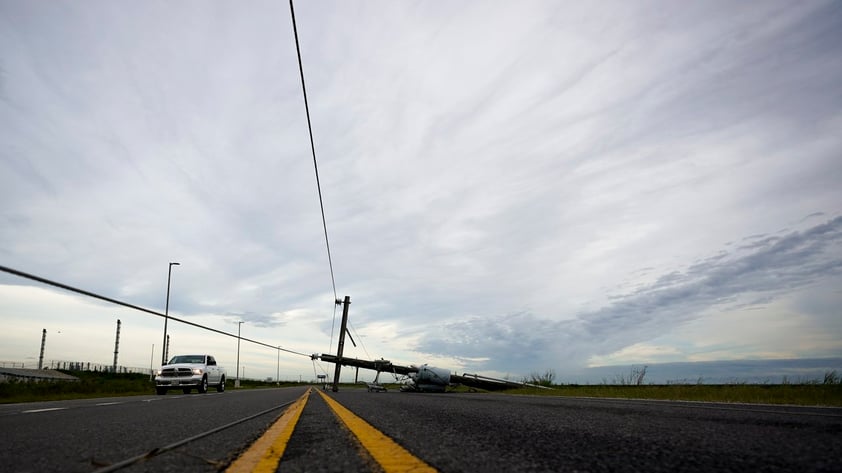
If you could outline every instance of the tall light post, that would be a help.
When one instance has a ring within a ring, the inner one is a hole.
[[[241,326],[244,322],[239,320],[238,325],[238,337],[237,356],[237,371],[235,384],[235,388],[240,388],[240,366],[239,362],[240,356],[240,340]]]
[[[167,341],[167,333],[168,311],[170,288],[171,274],[172,266],[181,264],[177,262],[170,262],[168,271],[167,294],[166,298],[165,315],[165,320],[163,340],[162,359],[162,365],[165,365],[167,361],[166,358],[168,350]]]
[[[277,357],[277,367],[276,380],[276,384],[279,385],[279,362],[280,350],[280,346],[278,346]]]

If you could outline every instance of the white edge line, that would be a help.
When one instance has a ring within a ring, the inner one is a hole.
[[[34,413],[50,411],[63,410],[68,409],[64,407],[56,407],[58,408],[53,408],[35,409],[22,411],[22,413]]]

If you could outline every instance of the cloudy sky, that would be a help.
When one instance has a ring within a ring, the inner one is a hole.
[[[593,366],[728,360],[842,357],[842,5],[833,1],[564,2],[300,1],[296,13],[335,281],[331,280],[289,8],[286,2],[31,2],[0,0],[0,264],[163,313],[169,262],[181,262],[173,270],[169,314],[235,334],[241,320],[243,336],[305,353],[336,351],[335,297],[351,296],[351,321],[358,348],[347,345],[346,356],[387,358],[399,363],[430,363],[457,371],[516,376],[551,369],[561,378]],[[122,321],[120,364],[144,367],[161,357],[163,319],[89,299],[4,273],[0,275],[0,361],[37,361],[42,330],[49,332],[45,359],[112,362],[117,317]],[[245,344],[241,362],[247,376],[312,375],[318,368],[308,358]],[[237,340],[172,322],[170,354],[206,350],[234,369]]]

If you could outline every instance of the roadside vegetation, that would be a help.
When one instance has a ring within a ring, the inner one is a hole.
[[[743,383],[721,384],[669,384],[665,385],[645,384],[645,368],[634,369],[626,376],[619,376],[610,383],[606,381],[597,385],[555,384],[555,373],[551,370],[541,373],[535,373],[522,381],[536,386],[501,391],[508,394],[525,395],[558,396],[713,402],[781,404],[812,406],[833,406],[842,407],[842,378],[835,370],[825,374],[824,379],[794,383],[784,378],[780,384],[751,384]],[[30,382],[13,381],[0,383],[0,403],[8,403],[142,395],[154,394],[154,384],[147,375],[141,374],[60,370],[64,373],[77,377],[80,381]],[[240,383],[240,389],[255,389],[296,386],[301,383],[243,379]],[[447,390],[451,392],[483,392],[466,386],[458,386]],[[341,389],[362,388],[358,385],[342,383]],[[384,384],[391,391],[398,391],[400,384]],[[227,380],[226,389],[234,389],[234,380]]]
[[[0,403],[8,403],[38,401],[75,399],[118,396],[125,396],[154,393],[154,385],[146,374],[63,370],[58,371],[79,378],[79,381],[47,381],[33,382],[12,380],[0,383]]]
[[[720,384],[705,384],[701,382],[694,384],[669,384],[665,385],[645,384],[646,367],[632,369],[628,375],[618,376],[610,384],[606,381],[598,385],[552,384],[555,374],[551,371],[541,374],[534,374],[524,381],[533,385],[552,388],[546,389],[527,387],[504,391],[513,394],[638,399],[673,400],[708,402],[783,404],[810,406],[842,406],[842,378],[835,370],[827,372],[822,379],[795,383],[785,378],[778,384],[752,384],[742,383]]]
[[[567,385],[555,386],[551,389],[525,388],[505,391],[506,393],[515,394],[636,399],[678,400],[689,401],[801,405],[808,406],[842,406],[842,385],[806,384],[744,384],[710,385],[703,384],[687,385]]]
[[[115,373],[90,371],[58,370],[64,373],[79,378],[79,381],[46,381],[36,382],[14,381],[0,382],[0,403],[11,403],[107,397],[114,397],[155,394],[154,382],[149,379],[149,375],[132,373]],[[240,389],[253,389],[273,387],[279,386],[276,382],[241,379]],[[233,389],[234,380],[226,380],[226,389]],[[280,383],[280,386],[294,386],[299,384],[292,382]]]

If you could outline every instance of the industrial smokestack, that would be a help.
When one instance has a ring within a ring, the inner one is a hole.
[[[43,366],[43,360],[45,347],[46,335],[47,331],[44,328],[42,332],[42,337],[38,367],[39,371]]]
[[[116,373],[117,371],[118,352],[119,344],[120,332],[121,322],[118,318],[117,324],[115,344],[114,355],[113,366],[112,371]]]

